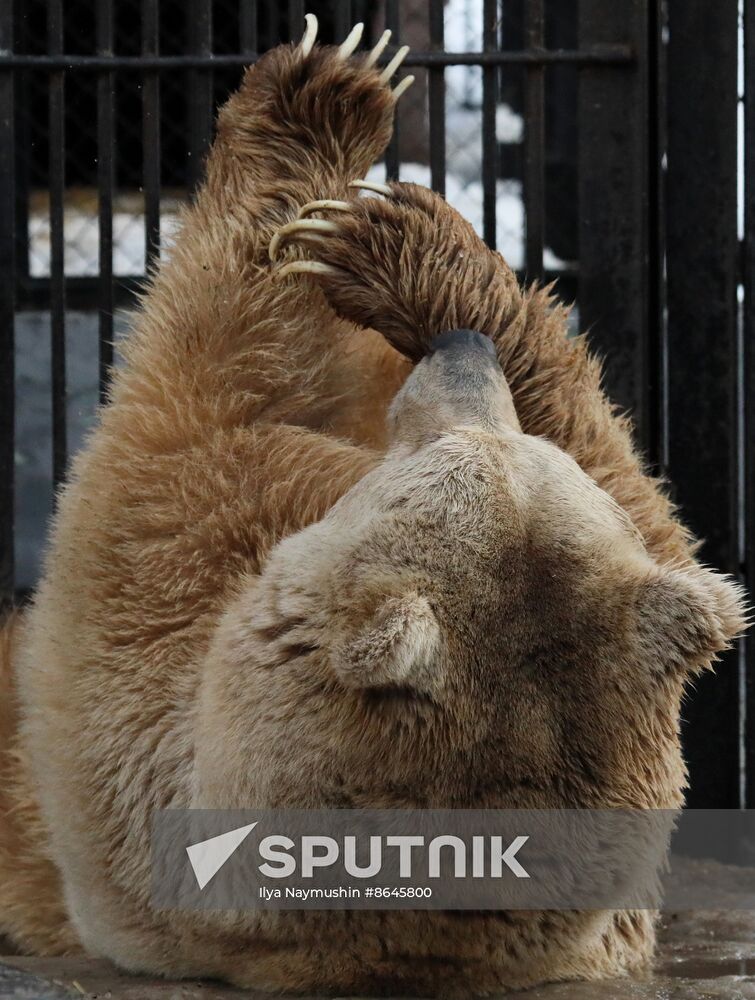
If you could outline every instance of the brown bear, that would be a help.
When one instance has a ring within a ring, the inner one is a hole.
[[[114,376],[109,402],[60,495],[42,582],[30,610],[5,633],[4,681],[17,707],[0,718],[6,753],[0,845],[0,929],[30,953],[84,949],[130,969],[175,976],[206,975],[265,990],[418,995],[488,994],[547,980],[614,975],[643,966],[653,953],[653,915],[647,911],[164,913],[150,908],[150,818],[161,807],[602,808],[677,807],[686,781],[678,734],[680,699],[688,677],[708,665],[743,627],[742,597],[733,583],[703,567],[660,484],[644,471],[629,428],[600,390],[600,368],[581,339],[567,339],[564,313],[542,288],[521,291],[510,269],[438,195],[412,185],[386,184],[380,197],[360,197],[358,181],[387,145],[396,95],[372,55],[353,57],[358,31],[339,49],[315,46],[312,18],[303,42],[265,54],[221,112],[204,188],[188,211],[170,260],[153,278]]]

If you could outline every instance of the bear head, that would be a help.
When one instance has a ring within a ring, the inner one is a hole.
[[[693,563],[673,569],[653,561],[628,514],[563,451],[547,440],[522,433],[508,387],[489,339],[468,330],[436,337],[431,354],[418,364],[394,401],[389,414],[391,445],[384,458],[318,522],[282,541],[272,550],[260,576],[247,584],[220,627],[201,695],[198,775],[201,803],[208,806],[433,808],[673,807],[680,804],[685,778],[678,737],[680,702],[688,679],[709,664],[743,627],[742,594],[731,580]]]

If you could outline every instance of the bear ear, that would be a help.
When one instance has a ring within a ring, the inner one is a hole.
[[[333,665],[342,682],[353,688],[388,687],[405,687],[431,694],[441,686],[439,657],[440,631],[436,617],[427,599],[414,593],[402,596],[385,598],[377,609],[358,631],[336,647],[333,654]]]
[[[699,566],[688,569],[662,570],[642,585],[640,600],[640,624],[643,641],[648,647],[649,658],[665,670],[680,673],[697,673],[706,667],[744,631],[748,623],[743,589],[730,578]]]

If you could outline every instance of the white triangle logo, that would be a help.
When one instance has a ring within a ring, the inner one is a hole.
[[[258,823],[249,824],[187,847],[186,850],[200,890],[209,882],[242,843]]]

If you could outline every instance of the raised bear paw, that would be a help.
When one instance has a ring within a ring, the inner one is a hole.
[[[467,222],[435,192],[414,184],[353,181],[350,186],[356,195],[349,201],[322,199],[302,206],[297,219],[281,227],[270,242],[270,259],[277,263],[285,249],[296,246],[307,251],[307,257],[287,261],[278,268],[277,275],[310,275],[317,278],[336,313],[358,325],[377,329],[400,351],[415,361],[424,354],[432,337],[443,330],[463,327],[486,330],[492,285],[513,276],[498,254],[491,252]],[[358,197],[365,190],[382,197]]]
[[[377,64],[389,44],[391,32],[385,31],[371,52],[354,54],[363,34],[363,23],[357,23],[340,46],[322,46],[316,43],[318,23],[314,14],[306,14],[306,31],[298,46],[279,46],[268,52],[248,71],[238,95],[221,114],[220,129],[235,129],[241,137],[252,125],[257,132],[264,131],[269,149],[265,154],[280,160],[279,175],[282,181],[297,173],[295,166],[307,162],[310,181],[313,170],[325,179],[332,174],[348,178],[366,170],[382,152],[390,139],[396,102],[415,79],[409,75],[391,89],[391,79],[407,55],[409,46],[399,48],[385,66]]]

